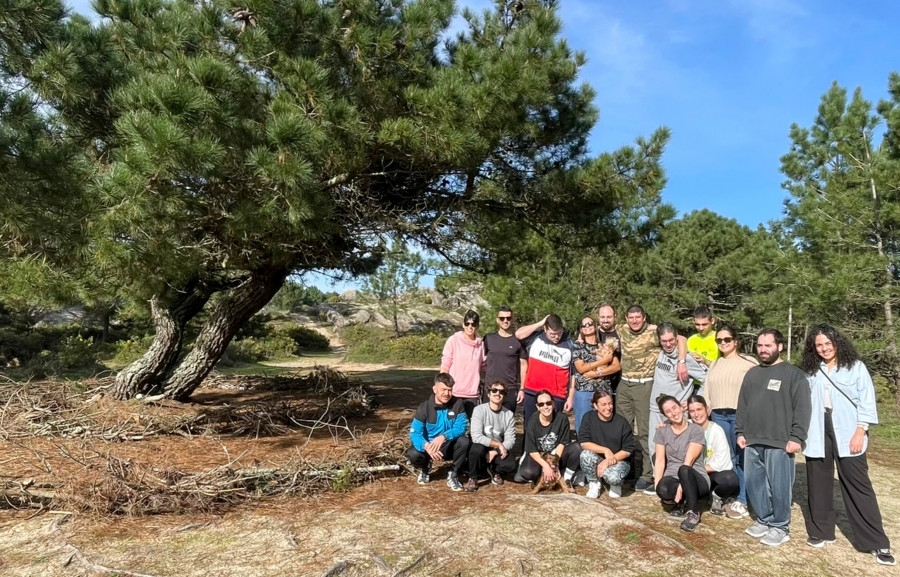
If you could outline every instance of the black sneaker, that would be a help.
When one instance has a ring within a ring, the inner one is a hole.
[[[583,487],[587,484],[586,477],[583,471],[579,470],[575,472],[572,481],[572,485],[575,487]]]
[[[827,544],[831,544],[836,541],[833,539],[823,539],[815,537],[809,537],[806,542],[808,546],[816,548],[823,548]]]
[[[880,549],[878,550],[873,550],[872,553],[876,559],[877,563],[884,565],[895,565],[896,562],[889,549]]]
[[[463,491],[463,486],[460,482],[456,473],[451,471],[448,475],[447,480],[447,484],[450,489],[455,492]]]
[[[417,479],[417,483],[421,485],[428,484],[430,482],[431,462],[428,462],[425,467],[420,470]]]
[[[636,492],[642,492],[646,494],[655,494],[654,486],[652,482],[642,478],[636,482],[634,487]]]
[[[676,505],[669,511],[669,516],[679,518],[684,517],[685,513],[681,505]]]
[[[681,530],[689,532],[695,531],[697,527],[700,523],[700,515],[692,511],[688,511],[685,516],[685,517],[680,526]]]
[[[504,480],[502,476],[500,474],[496,473],[492,475],[491,480],[492,485],[499,486],[504,484]]]

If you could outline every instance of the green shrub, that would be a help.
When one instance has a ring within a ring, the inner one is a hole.
[[[118,364],[128,364],[138,359],[148,350],[154,339],[154,335],[145,335],[140,337],[135,336],[125,340],[116,342],[112,346],[112,350],[113,360]]]
[[[324,302],[332,295],[336,295],[336,293],[325,293],[315,286],[307,286],[288,280],[265,308],[268,310],[289,311],[301,306],[313,306]]]
[[[271,332],[271,328],[269,325],[273,317],[267,313],[258,313],[246,321],[238,330],[234,338],[237,340],[243,340],[250,337],[257,339],[263,339],[269,336]]]
[[[235,362],[247,363],[282,358],[293,355],[296,348],[294,341],[288,335],[275,333],[271,336],[260,339],[251,337],[231,342],[226,352],[228,359]]]
[[[281,328],[278,332],[286,335],[294,341],[296,348],[300,350],[321,351],[327,351],[330,347],[329,341],[325,336],[318,332],[309,328],[297,325]]]
[[[390,364],[417,366],[435,366],[439,365],[446,337],[435,333],[426,333],[424,334],[408,335],[397,338],[389,339],[388,344]]]
[[[44,348],[44,336],[35,331],[28,330],[23,332],[9,327],[1,327],[0,332],[0,367],[11,364],[26,363],[40,354]]]
[[[83,337],[80,335],[74,335],[65,338],[61,344],[56,354],[56,359],[59,369],[63,370],[85,368],[96,366],[96,349],[93,337]]]
[[[435,366],[439,364],[446,336],[436,333],[428,333],[402,336],[398,338],[393,337],[392,331],[371,326],[357,325],[343,328],[339,334],[348,347],[347,359],[356,362],[380,363],[410,366]]]

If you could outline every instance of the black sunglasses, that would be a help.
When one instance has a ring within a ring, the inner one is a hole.
[[[551,402],[536,402],[536,406],[539,407],[550,406],[554,405],[553,404],[552,400]]]
[[[512,317],[513,316],[499,316],[498,315],[497,320],[501,322],[511,321]]]
[[[715,341],[718,344],[728,344],[734,341],[734,337],[725,337],[723,338],[716,338]]]
[[[506,394],[506,390],[504,389],[490,389],[490,393],[495,394],[499,394],[504,395]]]
[[[466,321],[464,324],[464,326],[469,326],[478,327],[478,323],[470,321]]]

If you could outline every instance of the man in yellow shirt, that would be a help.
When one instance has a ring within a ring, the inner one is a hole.
[[[688,338],[687,343],[687,347],[688,351],[696,361],[703,364],[708,367],[712,362],[718,358],[719,352],[715,340],[715,324],[716,320],[713,316],[708,306],[700,305],[695,308],[693,316],[693,323],[697,333]]]

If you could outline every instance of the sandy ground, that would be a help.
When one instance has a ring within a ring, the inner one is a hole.
[[[790,542],[771,550],[742,533],[751,521],[735,521],[705,513],[699,530],[685,534],[661,509],[657,499],[628,491],[616,501],[604,494],[597,500],[553,493],[530,496],[527,486],[506,483],[503,487],[483,486],[475,493],[452,493],[445,484],[446,468],[437,470],[430,485],[420,487],[410,475],[382,479],[342,494],[330,493],[314,498],[279,498],[244,505],[218,515],[165,515],[131,518],[100,518],[57,511],[40,513],[0,510],[0,576],[41,576],[148,575],[153,577],[196,576],[389,576],[598,575],[674,575],[688,572],[706,575],[895,575],[896,568],[878,566],[870,554],[855,551],[848,539],[850,531],[840,508],[838,542],[821,550],[807,547],[801,506],[805,501],[805,471],[799,462]],[[302,439],[299,435],[261,439],[169,438],[119,444],[113,449],[134,459],[155,459],[200,468],[222,464],[226,454],[276,463],[302,451],[339,450],[350,438]],[[353,424],[356,435],[403,434],[416,404],[427,395],[432,371],[343,364],[330,360],[336,366],[374,384],[382,404],[375,415]],[[870,448],[872,477],[890,538],[900,536],[900,489],[894,481],[898,456],[879,452],[877,438]],[[0,453],[0,473],[7,475],[14,466],[22,467],[27,455],[5,445]],[[236,393],[205,390],[206,402],[222,402],[222,396]]]

